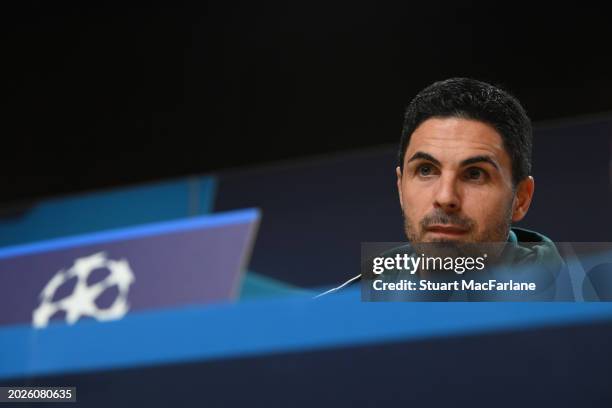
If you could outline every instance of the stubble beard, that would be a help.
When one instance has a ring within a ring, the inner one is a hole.
[[[491,262],[499,257],[507,241],[512,221],[512,201],[505,210],[502,218],[479,236],[474,236],[473,231],[477,230],[478,224],[471,219],[454,214],[445,214],[442,210],[429,214],[420,221],[417,226],[403,213],[405,235],[417,253],[428,253],[432,256],[481,256],[486,252]],[[424,241],[424,237],[427,227],[434,224],[449,224],[462,226],[470,231],[467,237],[459,240],[440,238]]]

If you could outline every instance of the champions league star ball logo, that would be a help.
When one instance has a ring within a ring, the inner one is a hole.
[[[103,251],[86,257],[76,259],[70,269],[58,271],[46,285],[40,295],[40,305],[33,311],[33,327],[38,328],[43,328],[47,326],[50,318],[58,312],[65,312],[65,319],[68,324],[74,324],[82,317],[92,317],[100,321],[106,321],[120,319],[126,314],[129,308],[127,297],[130,285],[134,282],[134,275],[126,259],[118,260],[108,259]],[[98,306],[96,300],[108,290],[116,289],[118,293],[109,307],[103,308]],[[59,289],[71,280],[76,282],[72,290],[67,296],[56,299]],[[105,270],[109,272],[101,281],[91,284],[87,283],[94,271]]]

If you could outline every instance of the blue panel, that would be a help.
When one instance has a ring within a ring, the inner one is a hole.
[[[68,248],[76,246],[101,243],[118,240],[124,240],[178,231],[187,231],[202,228],[255,221],[259,216],[259,211],[255,209],[247,209],[185,219],[176,221],[168,221],[128,228],[99,232],[85,235],[69,237],[22,245],[0,248],[0,259]]]
[[[292,297],[253,302],[173,309],[151,312],[134,313],[119,321],[103,323],[84,321],[72,326],[53,324],[46,329],[37,330],[25,325],[11,326],[0,329],[0,378],[10,378],[66,372],[75,372],[166,363],[193,361],[342,346],[479,333],[502,330],[604,321],[612,322],[612,303],[363,303],[359,301],[359,289],[313,301],[308,297]]]
[[[240,300],[246,300],[284,296],[294,296],[298,295],[309,296],[313,296],[318,293],[294,286],[284,282],[261,275],[251,271],[248,271],[243,279],[240,291]]]
[[[17,217],[0,221],[0,246],[13,245],[59,237],[86,233],[205,214],[210,212],[213,204],[216,182],[213,177],[195,177],[184,180],[152,184],[60,198],[45,200],[35,205],[22,215]]]

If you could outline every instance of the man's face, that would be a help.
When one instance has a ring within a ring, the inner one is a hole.
[[[447,118],[431,118],[423,122],[412,134],[404,159],[402,172],[397,167],[397,184],[405,222],[405,232],[410,242],[506,242],[511,222],[523,218],[533,193],[533,180],[529,178],[531,184],[525,206],[517,205],[512,182],[511,160],[503,145],[501,135],[491,126],[479,121],[451,117]]]

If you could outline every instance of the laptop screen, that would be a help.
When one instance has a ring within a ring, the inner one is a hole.
[[[0,325],[31,324],[35,327],[42,328],[53,322],[76,323],[80,319],[117,320],[131,312],[172,307],[228,301],[234,298],[254,240],[259,214],[257,210],[243,210],[104,232],[0,249]]]

